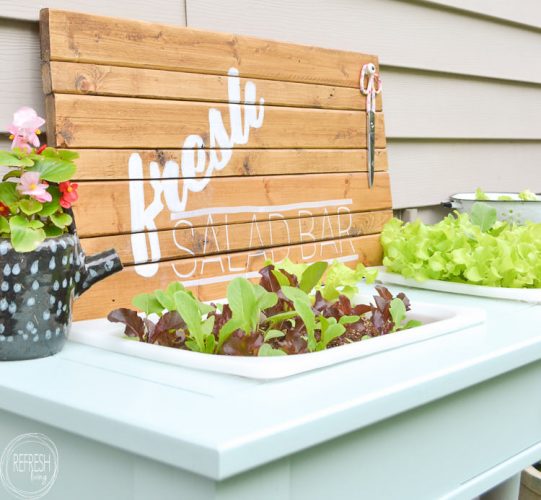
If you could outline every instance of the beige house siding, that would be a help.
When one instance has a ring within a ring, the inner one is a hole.
[[[466,0],[335,0],[326,2],[309,0],[154,0],[109,1],[59,0],[0,0],[0,147],[6,140],[1,137],[15,108],[26,103],[43,112],[43,100],[41,91],[37,21],[40,7],[46,6],[225,31],[295,42],[379,54],[384,82],[384,103],[395,209],[434,206],[454,192],[475,189],[478,185],[491,190],[519,190],[527,188],[541,192],[541,3],[537,0],[478,0],[474,2]]]
[[[400,208],[435,205],[454,192],[474,189],[478,186],[493,190],[520,190],[527,187],[541,192],[541,31],[525,24],[540,25],[541,2],[535,0],[510,2],[506,0],[474,1],[448,0],[444,2],[381,0],[335,0],[331,2],[315,2],[311,0],[239,0],[224,2],[217,0],[187,0],[187,23],[192,26],[379,54],[384,82],[384,104],[394,206]]]

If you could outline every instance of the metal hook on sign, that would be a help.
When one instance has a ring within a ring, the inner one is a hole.
[[[382,83],[376,67],[373,63],[369,63],[362,66],[360,81],[360,90],[362,94],[366,96],[366,120],[367,142],[367,159],[368,181],[369,187],[372,188],[374,181],[375,142],[375,123],[376,101],[376,95],[380,93],[382,89]]]

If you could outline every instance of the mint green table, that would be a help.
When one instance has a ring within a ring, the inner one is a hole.
[[[415,300],[479,306],[488,310],[488,326],[472,328],[400,349],[278,381],[263,382],[190,370],[137,359],[73,343],[57,356],[39,361],[0,363],[0,452],[18,433],[43,432],[57,444],[60,460],[58,480],[46,498],[66,500],[189,500],[408,499],[472,498],[514,476],[523,468],[541,458],[541,306],[414,290],[408,293]],[[491,498],[512,498],[516,482],[510,480],[492,493]],[[5,491],[0,488],[0,498],[10,498]]]

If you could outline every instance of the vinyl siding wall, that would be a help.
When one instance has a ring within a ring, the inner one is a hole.
[[[435,207],[452,193],[482,187],[487,190],[519,190],[528,188],[541,193],[541,3],[537,0],[417,0],[326,0],[153,0],[108,1],[59,0],[46,3],[35,0],[0,0],[0,131],[4,130],[15,108],[26,103],[43,111],[39,64],[39,48],[37,22],[40,7],[46,6],[252,35],[293,42],[379,54],[384,86],[384,105],[394,203],[396,209],[424,207],[418,212],[426,216],[440,214]]]

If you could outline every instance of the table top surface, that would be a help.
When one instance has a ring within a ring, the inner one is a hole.
[[[480,307],[487,311],[487,323],[353,361],[274,381],[261,381],[188,369],[127,356],[71,342],[58,355],[40,360],[0,363],[0,408],[141,455],[215,479],[222,479],[409,410],[537,360],[541,357],[541,306],[518,302],[489,299],[389,286],[394,291],[405,290],[413,301]]]

